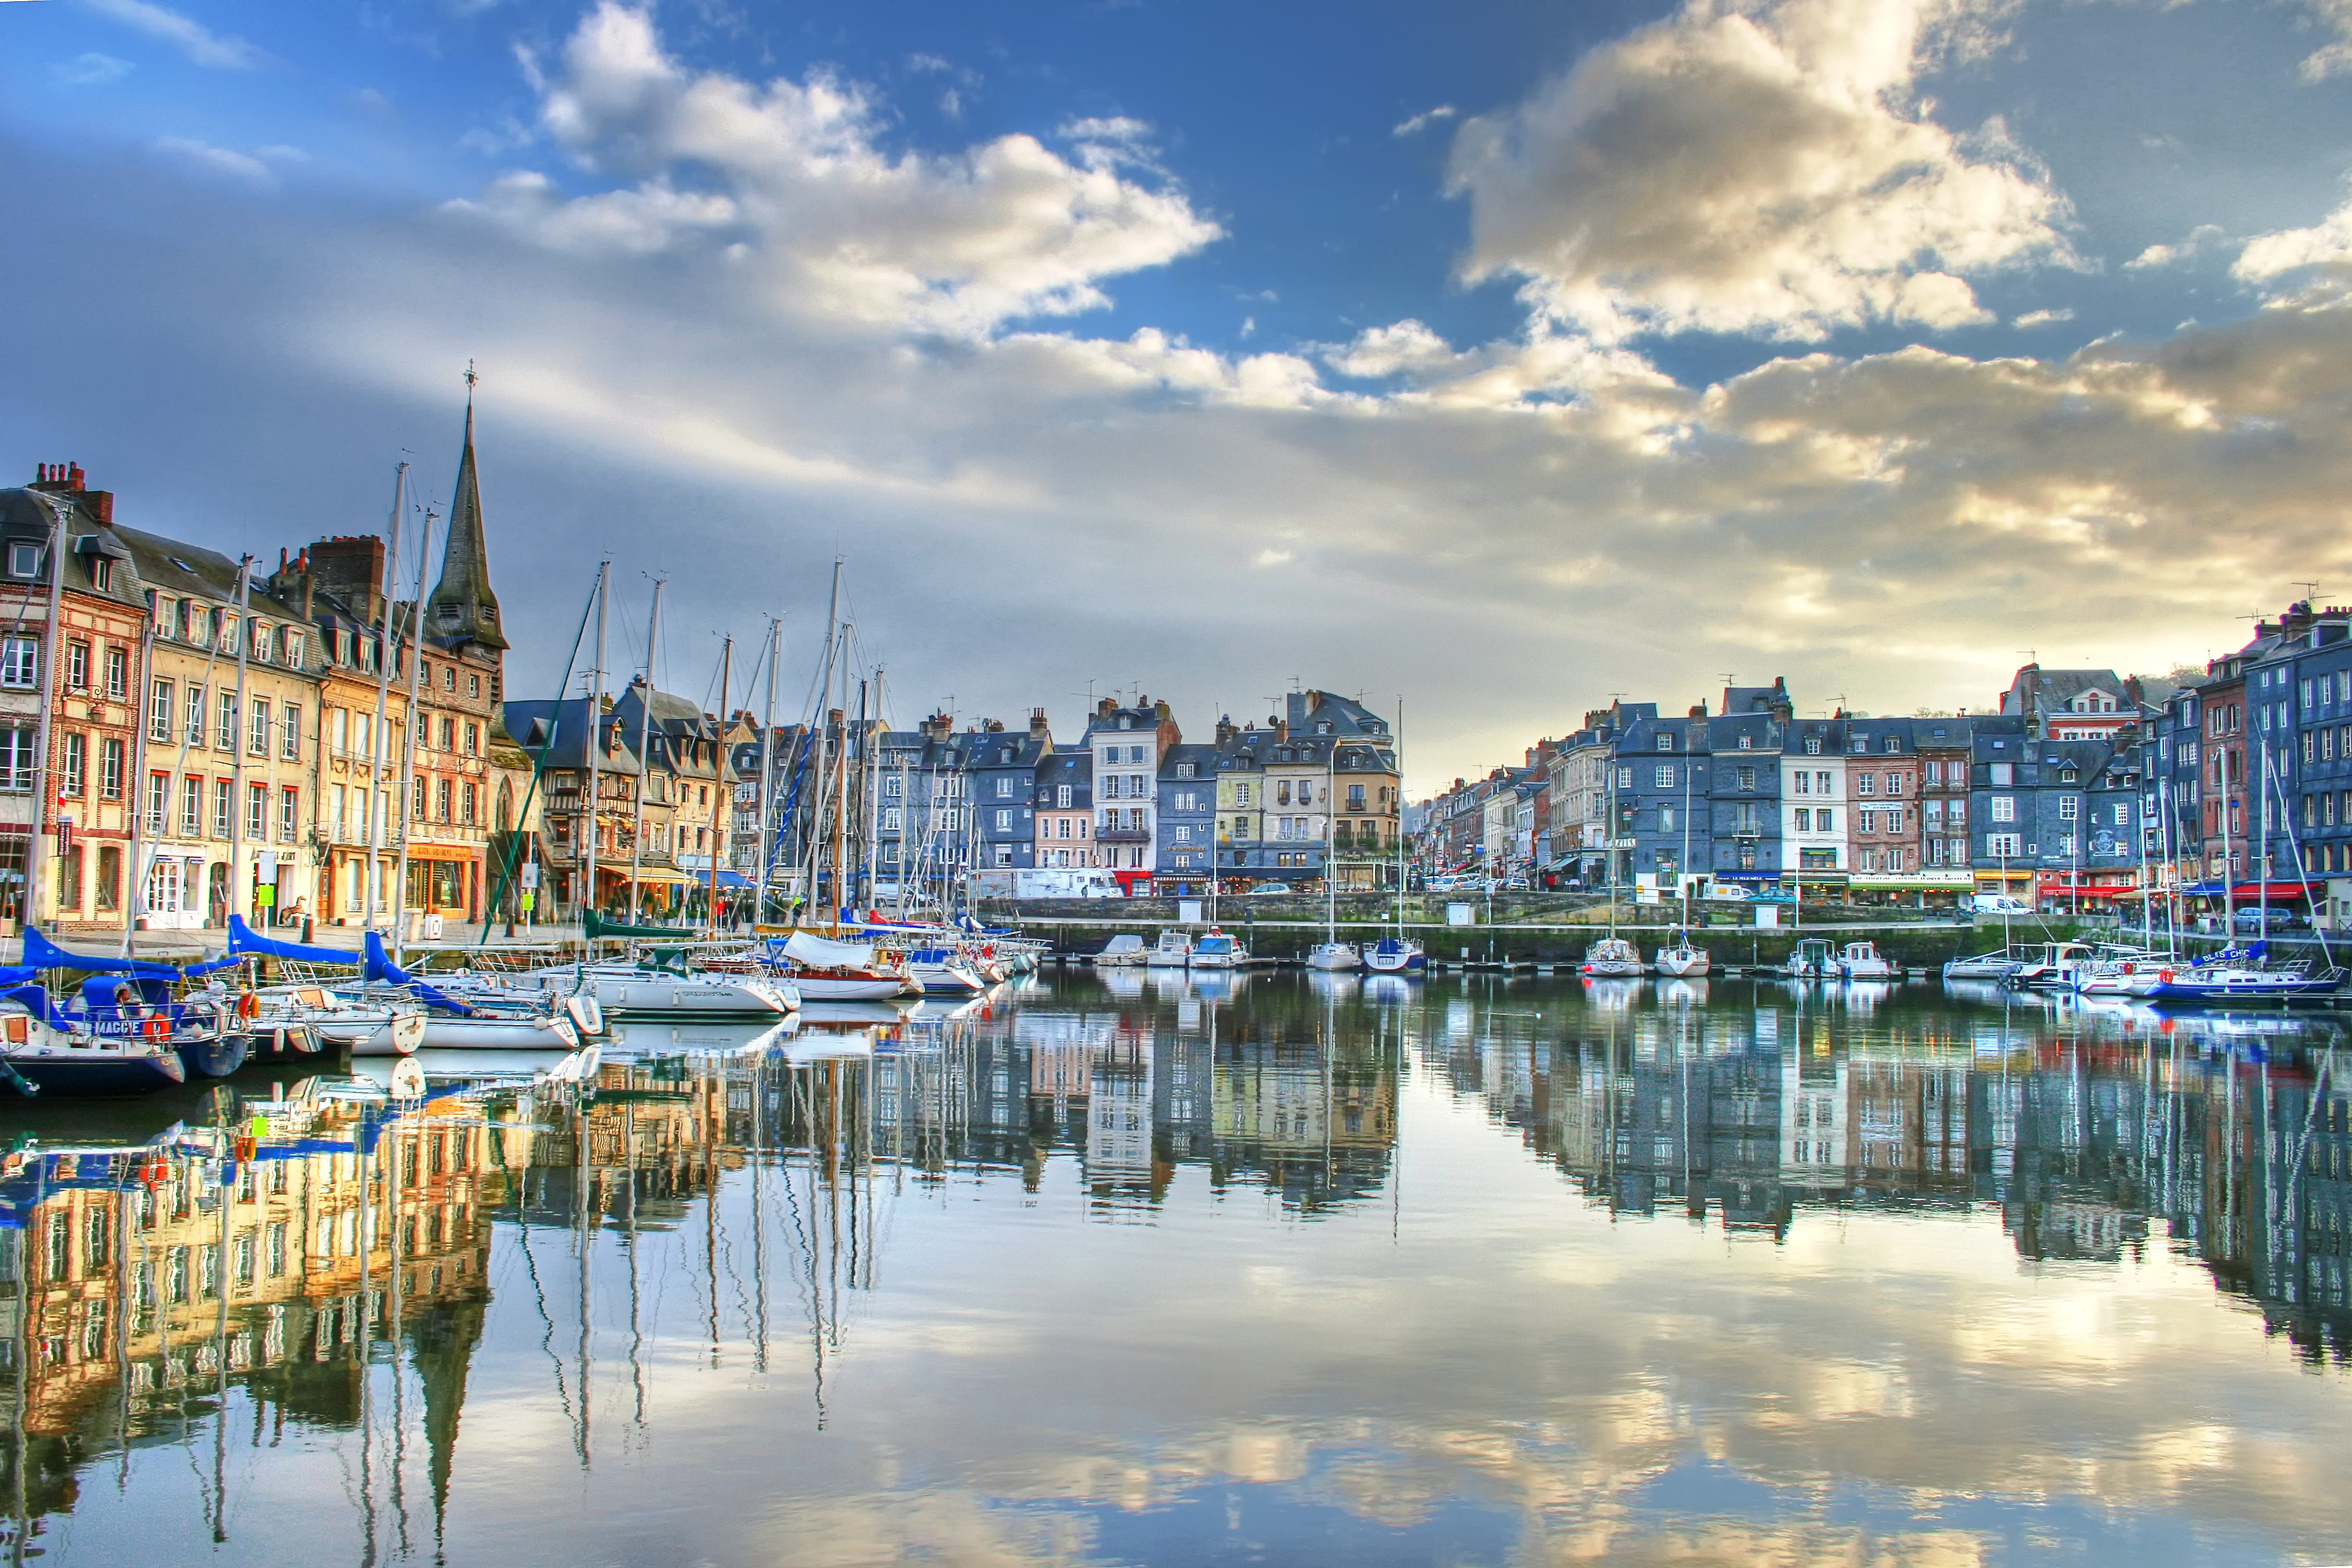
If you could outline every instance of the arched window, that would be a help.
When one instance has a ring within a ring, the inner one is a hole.
[[[511,782],[502,780],[499,786],[496,807],[496,827],[499,832],[504,833],[512,831],[514,801]]]

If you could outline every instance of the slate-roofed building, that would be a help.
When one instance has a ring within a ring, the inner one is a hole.
[[[1192,895],[1206,891],[1215,870],[1219,751],[1213,743],[1180,742],[1167,747],[1161,755],[1159,785],[1159,858],[1156,884],[1159,892]]]
[[[1040,765],[1053,752],[1054,744],[1045,711],[1041,708],[1033,710],[1025,732],[1013,732],[992,721],[973,750],[971,764],[972,803],[977,821],[978,863],[987,868],[1030,868],[1036,866],[1035,796]]]
[[[633,819],[642,763],[630,743],[633,734],[605,700],[581,698],[562,700],[521,700],[506,703],[504,718],[509,731],[540,770],[545,877],[541,890],[562,912],[575,915],[591,894],[587,870],[592,845],[596,864],[595,907],[610,911],[624,902],[628,868],[624,834]],[[592,800],[587,785],[593,758],[596,787]]]
[[[1076,868],[1101,866],[1093,836],[1093,748],[1087,744],[1055,746],[1039,761],[1035,791],[1035,865],[1041,868]]]

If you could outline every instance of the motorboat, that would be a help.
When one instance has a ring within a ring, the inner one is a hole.
[[[1995,952],[1949,960],[1942,966],[1941,976],[1947,981],[2001,983],[2020,966],[2021,959],[2007,947]]]
[[[1362,953],[1364,967],[1376,973],[1404,975],[1418,975],[1425,972],[1426,959],[1423,945],[1417,941],[1398,936],[1384,937]]]
[[[1622,938],[1609,936],[1593,942],[1577,972],[1587,978],[1601,979],[1639,978],[1648,973],[1634,944]]]
[[[1192,945],[1189,962],[1191,967],[1207,970],[1237,970],[1253,962],[1249,950],[1234,938],[1213,927]]]
[[[2074,942],[2053,942],[2025,948],[2017,968],[2007,977],[2006,983],[2016,987],[2029,989],[2073,989],[2076,967],[2093,958],[2091,944]]]
[[[1838,976],[1846,980],[1889,980],[1900,978],[1900,967],[1879,953],[1870,941],[1858,941],[1846,944],[1839,953],[1836,962]]]
[[[1824,939],[1806,938],[1798,941],[1784,966],[1787,976],[1791,979],[1807,981],[1840,978],[1837,954],[1832,943]]]
[[[1146,966],[1155,968],[1184,968],[1190,965],[1193,944],[1190,934],[1176,931],[1161,931],[1145,959]]]
[[[1685,929],[1677,927],[1670,932],[1668,942],[1658,950],[1655,955],[1655,972],[1659,976],[1684,978],[1705,976],[1711,972],[1711,957],[1707,952],[1693,944]]]
[[[1095,955],[1093,962],[1097,967],[1139,966],[1146,962],[1148,952],[1144,940],[1138,934],[1129,932],[1114,935],[1100,952]]]

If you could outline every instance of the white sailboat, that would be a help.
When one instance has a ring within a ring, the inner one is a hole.
[[[1399,791],[1398,799],[1397,929],[1393,935],[1384,936],[1361,954],[1364,966],[1373,973],[1418,976],[1426,972],[1426,956],[1422,943],[1404,935],[1405,900],[1409,879],[1402,791],[1402,704],[1400,699],[1397,731]]]

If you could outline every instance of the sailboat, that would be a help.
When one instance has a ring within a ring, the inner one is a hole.
[[[1402,711],[1400,700],[1397,730],[1399,789],[1398,799],[1397,929],[1393,935],[1384,936],[1361,954],[1365,968],[1375,973],[1419,976],[1426,972],[1426,956],[1422,943],[1404,935],[1404,919],[1408,876],[1406,837],[1403,831],[1402,765]]]
[[[1332,797],[1337,784],[1331,763],[1336,750],[1336,742],[1333,751],[1327,751],[1326,823],[1324,878],[1327,894],[1327,929],[1325,940],[1307,953],[1307,963],[1310,968],[1322,971],[1350,971],[1357,968],[1361,959],[1355,943],[1338,941],[1336,933],[1336,866],[1332,863],[1330,852],[1333,832],[1331,812],[1336,809]]]
[[[1667,942],[1657,951],[1655,957],[1656,973],[1667,977],[1696,977],[1707,975],[1711,970],[1711,958],[1707,952],[1694,945],[1685,928],[1677,925],[1669,934]]]

